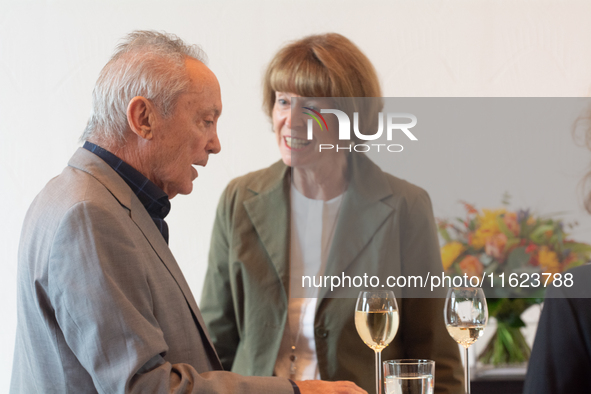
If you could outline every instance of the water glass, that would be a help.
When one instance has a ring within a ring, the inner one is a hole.
[[[383,363],[385,382],[385,394],[434,394],[435,361],[430,360],[412,359],[389,360]]]

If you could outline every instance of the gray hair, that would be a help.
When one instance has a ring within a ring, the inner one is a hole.
[[[136,30],[127,35],[117,47],[109,62],[102,69],[93,91],[92,108],[89,120],[80,140],[85,141],[91,139],[108,145],[114,143],[121,145],[125,142],[125,132],[128,126],[127,115],[127,107],[133,97],[142,96],[151,101],[164,117],[170,116],[174,111],[177,99],[188,87],[190,82],[185,67],[185,61],[188,56],[204,63],[206,59],[205,53],[197,46],[189,46],[176,36],[162,32]]]

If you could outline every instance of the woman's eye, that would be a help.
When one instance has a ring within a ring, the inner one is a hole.
[[[283,105],[288,105],[288,104],[287,100],[283,99],[284,98],[280,98],[278,99],[277,100],[278,104]]]

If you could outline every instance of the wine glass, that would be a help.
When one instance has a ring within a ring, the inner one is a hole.
[[[444,311],[444,316],[447,329],[451,337],[457,342],[464,347],[465,353],[464,366],[465,388],[465,393],[470,394],[470,379],[468,355],[468,349],[483,333],[488,320],[488,312],[486,298],[481,288],[461,287],[457,288],[450,288],[448,291]]]
[[[396,299],[392,291],[361,291],[358,297],[355,312],[355,324],[357,331],[364,343],[374,350],[375,354],[376,376],[376,394],[382,394],[381,367],[381,351],[388,346],[395,336],[398,330],[399,324],[399,315]]]

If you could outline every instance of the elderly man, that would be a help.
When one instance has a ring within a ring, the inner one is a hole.
[[[329,393],[364,392],[349,382],[295,382],[275,377],[245,377],[229,372],[223,372],[193,296],[167,244],[168,232],[164,219],[170,208],[169,198],[192,192],[192,182],[197,176],[196,165],[206,166],[209,154],[221,151],[215,127],[223,107],[216,76],[204,65],[201,52],[173,36],[154,32],[138,31],[129,35],[102,71],[93,92],[93,111],[83,136],[84,146],[75,153],[62,173],[47,184],[30,207],[23,228],[19,253],[18,280],[18,324],[11,389],[15,393],[300,393]]]

